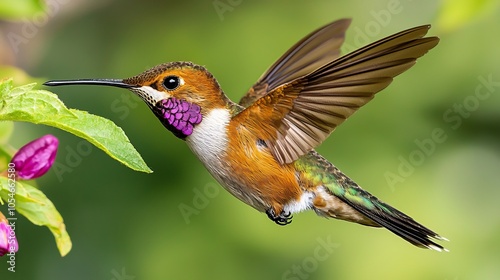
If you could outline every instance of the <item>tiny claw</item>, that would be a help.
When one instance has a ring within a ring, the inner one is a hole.
[[[266,209],[266,214],[267,214],[269,218],[277,224],[283,226],[291,223],[292,221],[292,217],[291,212],[286,213],[283,211],[278,215],[277,216],[273,208],[272,207],[267,210]]]
[[[281,214],[281,215],[286,218],[290,218],[293,217],[291,213],[291,212],[286,213],[286,215],[283,211]]]

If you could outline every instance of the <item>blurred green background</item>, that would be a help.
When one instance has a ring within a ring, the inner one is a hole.
[[[451,252],[442,253],[416,248],[386,230],[320,218],[313,213],[296,214],[292,225],[278,227],[266,217],[232,197],[219,186],[185,145],[164,129],[145,105],[128,91],[113,88],[83,87],[50,88],[69,106],[109,118],[121,126],[154,172],[150,174],[137,173],[121,165],[96,148],[73,135],[48,127],[17,122],[11,144],[17,147],[43,134],[52,133],[61,139],[57,162],[66,167],[63,172],[51,171],[37,182],[61,213],[73,242],[73,249],[65,258],[60,257],[50,231],[21,218],[16,228],[20,249],[16,257],[16,273],[8,272],[6,263],[0,258],[0,279],[329,279],[500,279],[500,102],[499,1],[412,1],[408,0],[354,1],[283,1],[211,0],[201,1],[53,0],[33,6],[38,1],[0,1],[0,12],[10,19],[0,22],[0,62],[2,66],[12,65],[39,79],[90,78],[122,78],[134,75],[162,62],[186,60],[206,66],[216,77],[229,97],[237,101],[268,66],[298,40],[319,26],[343,17],[353,18],[344,50],[349,51],[406,28],[431,23],[430,34],[441,37],[440,44],[337,130],[318,150],[365,189],[451,240],[444,244]],[[428,141],[435,129],[442,130],[447,138],[419,159],[417,142]],[[413,161],[413,169],[400,173],[398,169],[404,160]],[[16,83],[25,83],[22,73],[13,73]],[[315,259],[315,251],[327,252],[327,259]],[[327,240],[336,244],[328,250],[320,246]],[[387,180],[388,174],[400,176],[397,182]],[[190,209],[190,215],[182,214],[181,209]]]

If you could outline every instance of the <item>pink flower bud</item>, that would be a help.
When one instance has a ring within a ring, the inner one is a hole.
[[[59,142],[57,138],[51,135],[45,135],[23,146],[13,157],[11,161],[13,164],[19,178],[27,180],[38,178],[46,173],[54,163]]]
[[[0,256],[2,256],[8,253],[17,252],[18,250],[18,243],[14,232],[9,225],[7,220],[4,215],[0,212]]]

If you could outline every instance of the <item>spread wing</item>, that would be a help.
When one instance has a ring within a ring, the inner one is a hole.
[[[247,129],[251,130],[256,136],[265,141],[275,158],[282,164],[291,163],[324,141],[334,129],[361,107],[373,98],[375,94],[390,84],[393,78],[408,69],[415,64],[417,58],[423,55],[430,49],[437,45],[440,40],[436,37],[423,38],[431,25],[425,25],[403,31],[375,42],[349,54],[334,60],[304,76],[297,75],[295,80],[280,76],[279,81],[291,81],[287,83],[281,83],[234,117]],[[262,80],[274,81],[271,73]],[[269,85],[278,84],[272,81]]]
[[[340,56],[340,49],[345,37],[345,32],[352,19],[342,19],[324,26],[314,31],[295,44],[270,67],[249,90],[245,96],[243,96],[239,103],[242,107],[247,107],[261,97],[267,94],[279,86],[290,82],[296,79],[304,76],[334,60]]]

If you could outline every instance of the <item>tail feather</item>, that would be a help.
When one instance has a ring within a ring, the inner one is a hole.
[[[434,241],[439,240],[448,240],[428,228],[417,222],[407,215],[380,200],[363,189],[323,157],[313,150],[303,157],[296,165],[300,171],[301,169],[312,185],[320,186],[316,190],[316,194],[317,198],[314,202],[314,209],[319,215],[336,218],[371,226],[381,226],[386,228],[395,234],[416,246],[441,251],[449,251]]]
[[[362,192],[363,197],[368,197],[374,208],[367,208],[348,199],[348,197],[338,197],[343,201],[367,217],[416,246],[431,249],[438,251],[448,251],[447,249],[432,240],[447,240],[431,230],[417,222],[405,214],[391,206],[379,200],[375,197],[367,192],[361,189],[358,185],[353,182],[358,192]]]

